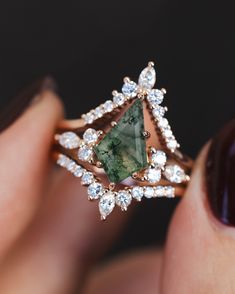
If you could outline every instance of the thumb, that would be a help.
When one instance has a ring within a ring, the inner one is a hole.
[[[178,293],[182,294],[191,293],[235,293],[235,269],[234,265],[235,261],[235,119],[222,129],[215,137],[210,144],[204,147],[196,162],[191,181],[183,199],[177,208],[170,227],[169,234],[165,251],[162,272],[162,289],[161,293]]]

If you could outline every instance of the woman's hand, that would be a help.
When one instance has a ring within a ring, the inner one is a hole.
[[[163,250],[156,248],[127,254],[101,267],[96,268],[92,267],[116,237],[126,221],[128,214],[120,213],[117,209],[106,222],[97,222],[97,206],[87,201],[86,191],[81,186],[79,181],[62,169],[56,167],[50,159],[50,155],[54,132],[59,120],[63,119],[63,108],[57,96],[52,90],[51,83],[46,80],[31,95],[31,104],[18,119],[0,134],[0,235],[0,293],[37,294],[83,293],[88,294],[144,293],[183,294],[218,293],[235,294],[235,236],[234,229],[221,224],[212,214],[209,204],[213,196],[209,195],[209,202],[205,186],[205,168],[208,146],[204,148],[196,162],[191,181],[184,197],[177,208],[170,227],[166,246]],[[151,232],[158,234],[154,230],[154,223]]]

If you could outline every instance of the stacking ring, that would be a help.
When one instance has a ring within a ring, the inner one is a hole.
[[[156,73],[153,62],[149,62],[147,67],[143,69],[139,77],[138,84],[125,76],[121,92],[114,90],[112,93],[113,97],[89,112],[82,115],[80,119],[72,120],[65,120],[60,123],[55,135],[53,155],[58,165],[66,169],[76,177],[81,178],[81,184],[87,187],[88,200],[98,200],[101,219],[105,220],[117,205],[125,212],[133,200],[140,201],[144,198],[153,198],[182,196],[190,178],[190,174],[193,162],[190,158],[180,152],[179,145],[165,116],[167,108],[161,105],[167,90],[154,88],[156,80]]]

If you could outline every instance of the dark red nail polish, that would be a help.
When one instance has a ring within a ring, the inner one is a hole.
[[[20,95],[15,98],[1,111],[0,112],[0,133],[6,129],[18,118],[31,103],[36,95],[43,91],[44,90],[50,90],[54,92],[57,92],[57,87],[55,81],[50,77],[45,77],[35,82],[29,87],[24,90]]]
[[[209,203],[214,214],[221,222],[227,225],[235,226],[235,119],[229,123],[222,129],[219,132],[212,141],[208,154],[206,165],[206,176],[207,188]]]

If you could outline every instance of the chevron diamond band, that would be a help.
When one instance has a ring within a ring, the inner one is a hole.
[[[78,120],[66,120],[61,122],[55,137],[54,154],[57,164],[65,168],[76,177],[81,178],[81,184],[87,186],[88,200],[99,200],[99,210],[103,221],[112,212],[115,206],[119,206],[122,210],[126,210],[133,200],[141,201],[143,197],[150,198],[182,196],[190,178],[190,173],[193,161],[179,151],[179,145],[165,116],[168,108],[161,106],[167,90],[153,88],[156,81],[156,74],[153,62],[149,62],[147,67],[142,70],[137,84],[126,76],[121,92],[113,91],[113,98],[85,114]]]

